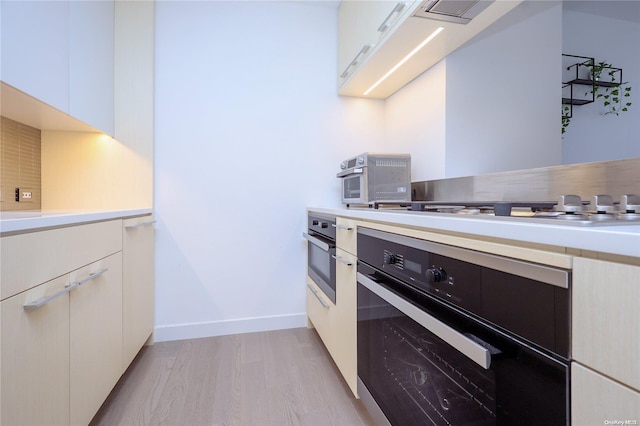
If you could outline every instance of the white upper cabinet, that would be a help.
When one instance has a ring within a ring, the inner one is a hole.
[[[69,113],[69,2],[61,1],[1,1],[1,38],[2,46],[1,77],[4,82],[64,112]]]
[[[2,100],[2,110],[4,116],[34,127],[46,130],[83,130],[82,126],[64,117],[65,113],[95,131],[102,131],[113,136],[114,130],[114,0],[97,0],[93,1],[1,1],[2,62],[0,79],[7,85],[2,86],[3,98],[6,93],[8,98]]]
[[[452,52],[518,5],[523,0],[501,0],[477,2],[462,2],[455,0],[393,2],[384,0],[372,1],[343,0],[338,11],[338,91],[340,95],[385,99]],[[445,14],[425,13],[424,4],[442,11],[466,14],[465,8],[457,10],[462,3],[468,4],[471,10],[482,10],[469,20],[453,18]],[[423,13],[426,17],[413,16],[417,13]],[[430,42],[423,44],[430,37]],[[388,73],[396,67],[395,71]]]
[[[69,65],[70,69],[69,92],[69,114],[84,122],[111,135],[114,135],[114,1],[71,1],[69,5],[70,18],[69,23],[69,40],[70,50]]]
[[[398,23],[417,2],[409,1],[400,2],[386,1],[343,1],[340,6],[338,21],[339,46],[338,57],[338,70],[339,84],[347,80],[350,75],[356,70],[358,66],[377,44],[383,40],[385,35],[391,33],[394,24]]]

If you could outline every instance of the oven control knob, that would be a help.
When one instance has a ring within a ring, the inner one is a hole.
[[[447,276],[446,272],[444,269],[440,268],[431,268],[426,271],[427,282],[431,283],[435,283],[440,282],[444,280],[446,280]]]
[[[384,259],[384,263],[392,265],[392,264],[396,264],[398,259],[397,258],[396,256],[392,254],[387,254],[389,255],[385,255]]]

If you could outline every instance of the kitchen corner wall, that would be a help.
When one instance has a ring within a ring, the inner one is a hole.
[[[155,212],[157,220],[156,247],[156,341],[304,326],[306,322],[304,279],[306,272],[306,246],[302,238],[307,206],[339,207],[339,181],[334,177],[341,160],[365,151],[411,152],[413,181],[560,164],[559,88],[550,83],[548,92],[526,82],[528,77],[556,81],[560,62],[560,2],[534,2],[507,15],[498,26],[455,52],[385,101],[336,96],[337,11],[336,2],[165,2],[156,2],[156,65]],[[516,90],[502,86],[507,81],[521,83]],[[550,44],[558,48],[552,52],[542,50]],[[507,69],[516,64],[516,74]]]
[[[629,101],[633,104],[627,112],[622,112],[617,116],[613,114],[604,115],[606,110],[599,101],[581,106],[574,106],[573,116],[562,141],[563,164],[579,163],[640,157],[640,100],[640,52],[637,46],[640,35],[640,8],[636,2],[611,1],[611,6],[602,1],[600,7],[612,10],[620,9],[627,14],[622,19],[564,9],[563,15],[563,53],[593,57],[596,62],[604,61],[622,69],[622,80],[629,83],[632,89],[630,98],[623,98],[624,102]]]
[[[180,2],[164,1],[156,3],[156,119],[155,157],[156,271],[156,341],[306,326],[305,288],[306,252],[302,233],[306,228],[306,206],[339,206],[339,180],[335,177],[341,160],[367,150],[384,151],[384,101],[337,97],[336,88],[337,8],[335,2]]]
[[[562,4],[557,1],[527,2],[518,6],[482,33],[386,100],[386,138],[391,149],[412,152],[412,181],[418,181],[557,165],[561,163],[560,108],[561,87],[558,83],[561,61],[562,25]]]

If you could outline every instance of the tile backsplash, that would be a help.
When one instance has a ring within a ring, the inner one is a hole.
[[[41,131],[37,129],[4,117],[0,117],[0,211],[23,210],[41,210]],[[16,201],[16,189],[19,189],[18,195],[21,201]]]

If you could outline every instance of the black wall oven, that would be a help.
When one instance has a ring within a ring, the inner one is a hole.
[[[570,276],[568,271],[358,227],[358,306],[357,317],[358,393],[378,424],[411,425],[570,425],[569,358],[569,288]]]
[[[308,274],[318,286],[335,305],[336,302],[336,247],[335,243],[336,237],[336,217],[317,215],[319,214],[308,214],[308,232],[303,233],[303,237],[309,242],[308,247]]]

